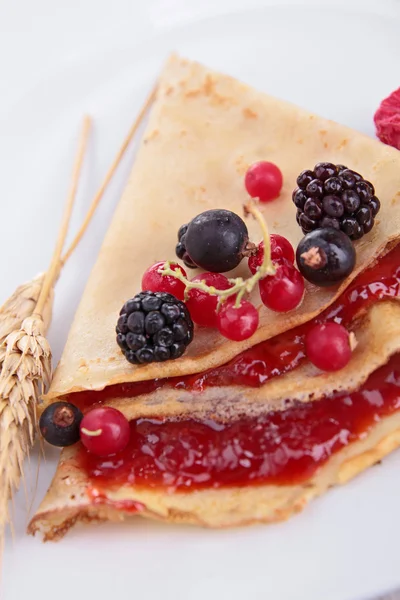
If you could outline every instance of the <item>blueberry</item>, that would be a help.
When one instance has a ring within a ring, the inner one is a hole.
[[[321,228],[308,233],[299,243],[296,253],[296,258],[298,267],[303,276],[310,282],[322,287],[335,285],[339,283],[349,276],[354,269],[356,256],[353,245],[348,236],[344,233],[335,229],[329,228]]]
[[[197,216],[190,222],[185,237],[186,250],[191,260],[198,266],[208,271],[215,272],[225,272],[235,268],[243,258],[243,254],[248,242],[248,230],[243,220],[236,214],[230,211],[222,209],[215,209],[206,211]]]
[[[55,446],[64,447],[74,444],[80,439],[80,424],[83,418],[82,412],[74,405],[67,402],[60,401],[49,405],[43,412],[39,420],[39,428],[42,435],[46,441]]]

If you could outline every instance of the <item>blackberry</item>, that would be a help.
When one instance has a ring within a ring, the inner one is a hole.
[[[197,266],[192,260],[187,252],[186,247],[185,241],[186,239],[186,235],[189,224],[184,224],[179,228],[178,235],[178,242],[175,249],[176,255],[180,260],[183,260],[184,264],[189,268],[197,268]]]
[[[193,338],[193,323],[185,304],[169,293],[159,292],[143,291],[125,303],[120,312],[116,329],[117,336],[116,340],[127,360],[133,364],[138,364],[164,361],[179,358],[183,354]]]
[[[297,179],[297,188],[293,191],[292,199],[297,209],[296,219],[302,230],[306,234],[316,229],[328,227],[342,230],[351,240],[357,240],[370,231],[374,225],[374,220],[380,208],[380,201],[375,195],[375,190],[373,185],[359,174],[343,165],[336,165],[326,162],[322,162],[315,165],[314,170],[306,170],[300,173]]]

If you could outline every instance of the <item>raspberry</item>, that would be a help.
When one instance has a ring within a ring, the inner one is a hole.
[[[382,142],[392,146],[400,150],[400,88],[399,88],[391,94],[385,99],[382,102],[374,116],[374,120],[376,127],[377,136]]]

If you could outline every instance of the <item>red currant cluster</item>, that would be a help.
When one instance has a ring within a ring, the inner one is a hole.
[[[268,236],[264,227],[264,239],[257,248],[248,241],[247,230],[237,215],[232,214],[222,215],[226,219],[232,218],[233,225],[239,232],[237,236],[238,244],[229,249],[225,264],[231,267],[239,262],[243,256],[249,255],[248,264],[253,277],[245,282],[241,279],[229,280],[220,272],[208,272],[197,275],[189,281],[184,269],[176,263],[155,263],[145,273],[142,280],[142,289],[157,292],[168,292],[185,301],[193,321],[202,326],[218,328],[221,334],[234,341],[242,341],[252,336],[258,327],[259,318],[258,311],[254,305],[243,297],[258,282],[262,303],[275,312],[286,312],[295,309],[302,300],[304,292],[304,279],[294,265],[295,253],[289,241],[282,236],[273,234]],[[221,210],[204,216],[200,215],[191,223],[191,227],[183,226],[178,235],[179,241],[177,251],[189,267],[199,265],[205,267],[210,257],[204,257],[199,250],[207,233],[206,224],[214,241],[217,234],[212,220],[221,217]],[[264,161],[253,164],[248,170],[245,179],[245,187],[251,197],[266,202],[278,197],[282,186],[282,173],[276,165]],[[217,270],[223,270],[214,256],[210,264]],[[252,210],[259,221],[263,219],[258,211]],[[219,262],[223,263],[221,258],[226,247],[218,253]],[[266,243],[268,247],[268,256],[264,256]],[[201,228],[201,236],[196,234]],[[245,245],[245,251],[239,249]]]

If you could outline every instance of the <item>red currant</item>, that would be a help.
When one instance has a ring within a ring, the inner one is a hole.
[[[128,421],[124,415],[119,411],[111,407],[99,407],[93,409],[84,416],[81,422],[80,427],[81,441],[88,451],[99,456],[109,456],[117,453],[121,451],[127,446],[130,436],[130,426]]]
[[[342,325],[332,322],[314,326],[307,334],[305,340],[306,353],[309,360],[318,368],[324,371],[336,371],[342,369],[349,361],[352,353],[348,331]]]
[[[218,328],[221,334],[228,339],[235,341],[242,341],[252,336],[255,332],[258,326],[259,318],[258,312],[254,305],[247,301],[243,300],[238,308],[235,307],[235,298],[226,301],[222,306],[217,316]]]
[[[283,258],[275,263],[276,271],[275,275],[268,276],[259,282],[261,299],[265,306],[276,312],[287,312],[296,308],[302,300],[304,293],[304,279],[297,269],[287,259]]]
[[[250,166],[245,175],[245,186],[248,193],[252,198],[257,198],[262,202],[268,202],[278,197],[282,188],[283,178],[281,171],[275,164],[265,161],[259,161]]]
[[[278,234],[271,234],[270,238],[271,252],[271,259],[274,261],[283,258],[287,259],[289,262],[294,263],[295,254],[292,246],[286,238]],[[264,258],[264,243],[262,240],[258,246],[257,253],[249,258],[248,263],[250,271],[254,274],[261,265]]]
[[[189,297],[186,304],[193,321],[199,325],[207,327],[217,327],[217,316],[216,309],[218,300],[217,296],[210,295],[206,292],[196,289],[191,289],[189,293]],[[223,290],[228,289],[231,285],[226,277],[219,273],[212,273],[210,272],[197,275],[191,281],[198,282],[204,281],[209,286],[213,286],[219,290]]]
[[[146,290],[156,292],[166,292],[172,294],[178,299],[183,300],[186,285],[174,277],[168,275],[164,276],[159,273],[159,270],[164,266],[165,262],[163,261],[154,264],[146,270],[142,278],[142,290]],[[175,271],[179,270],[186,278],[186,272],[178,263],[170,263],[170,268]]]

